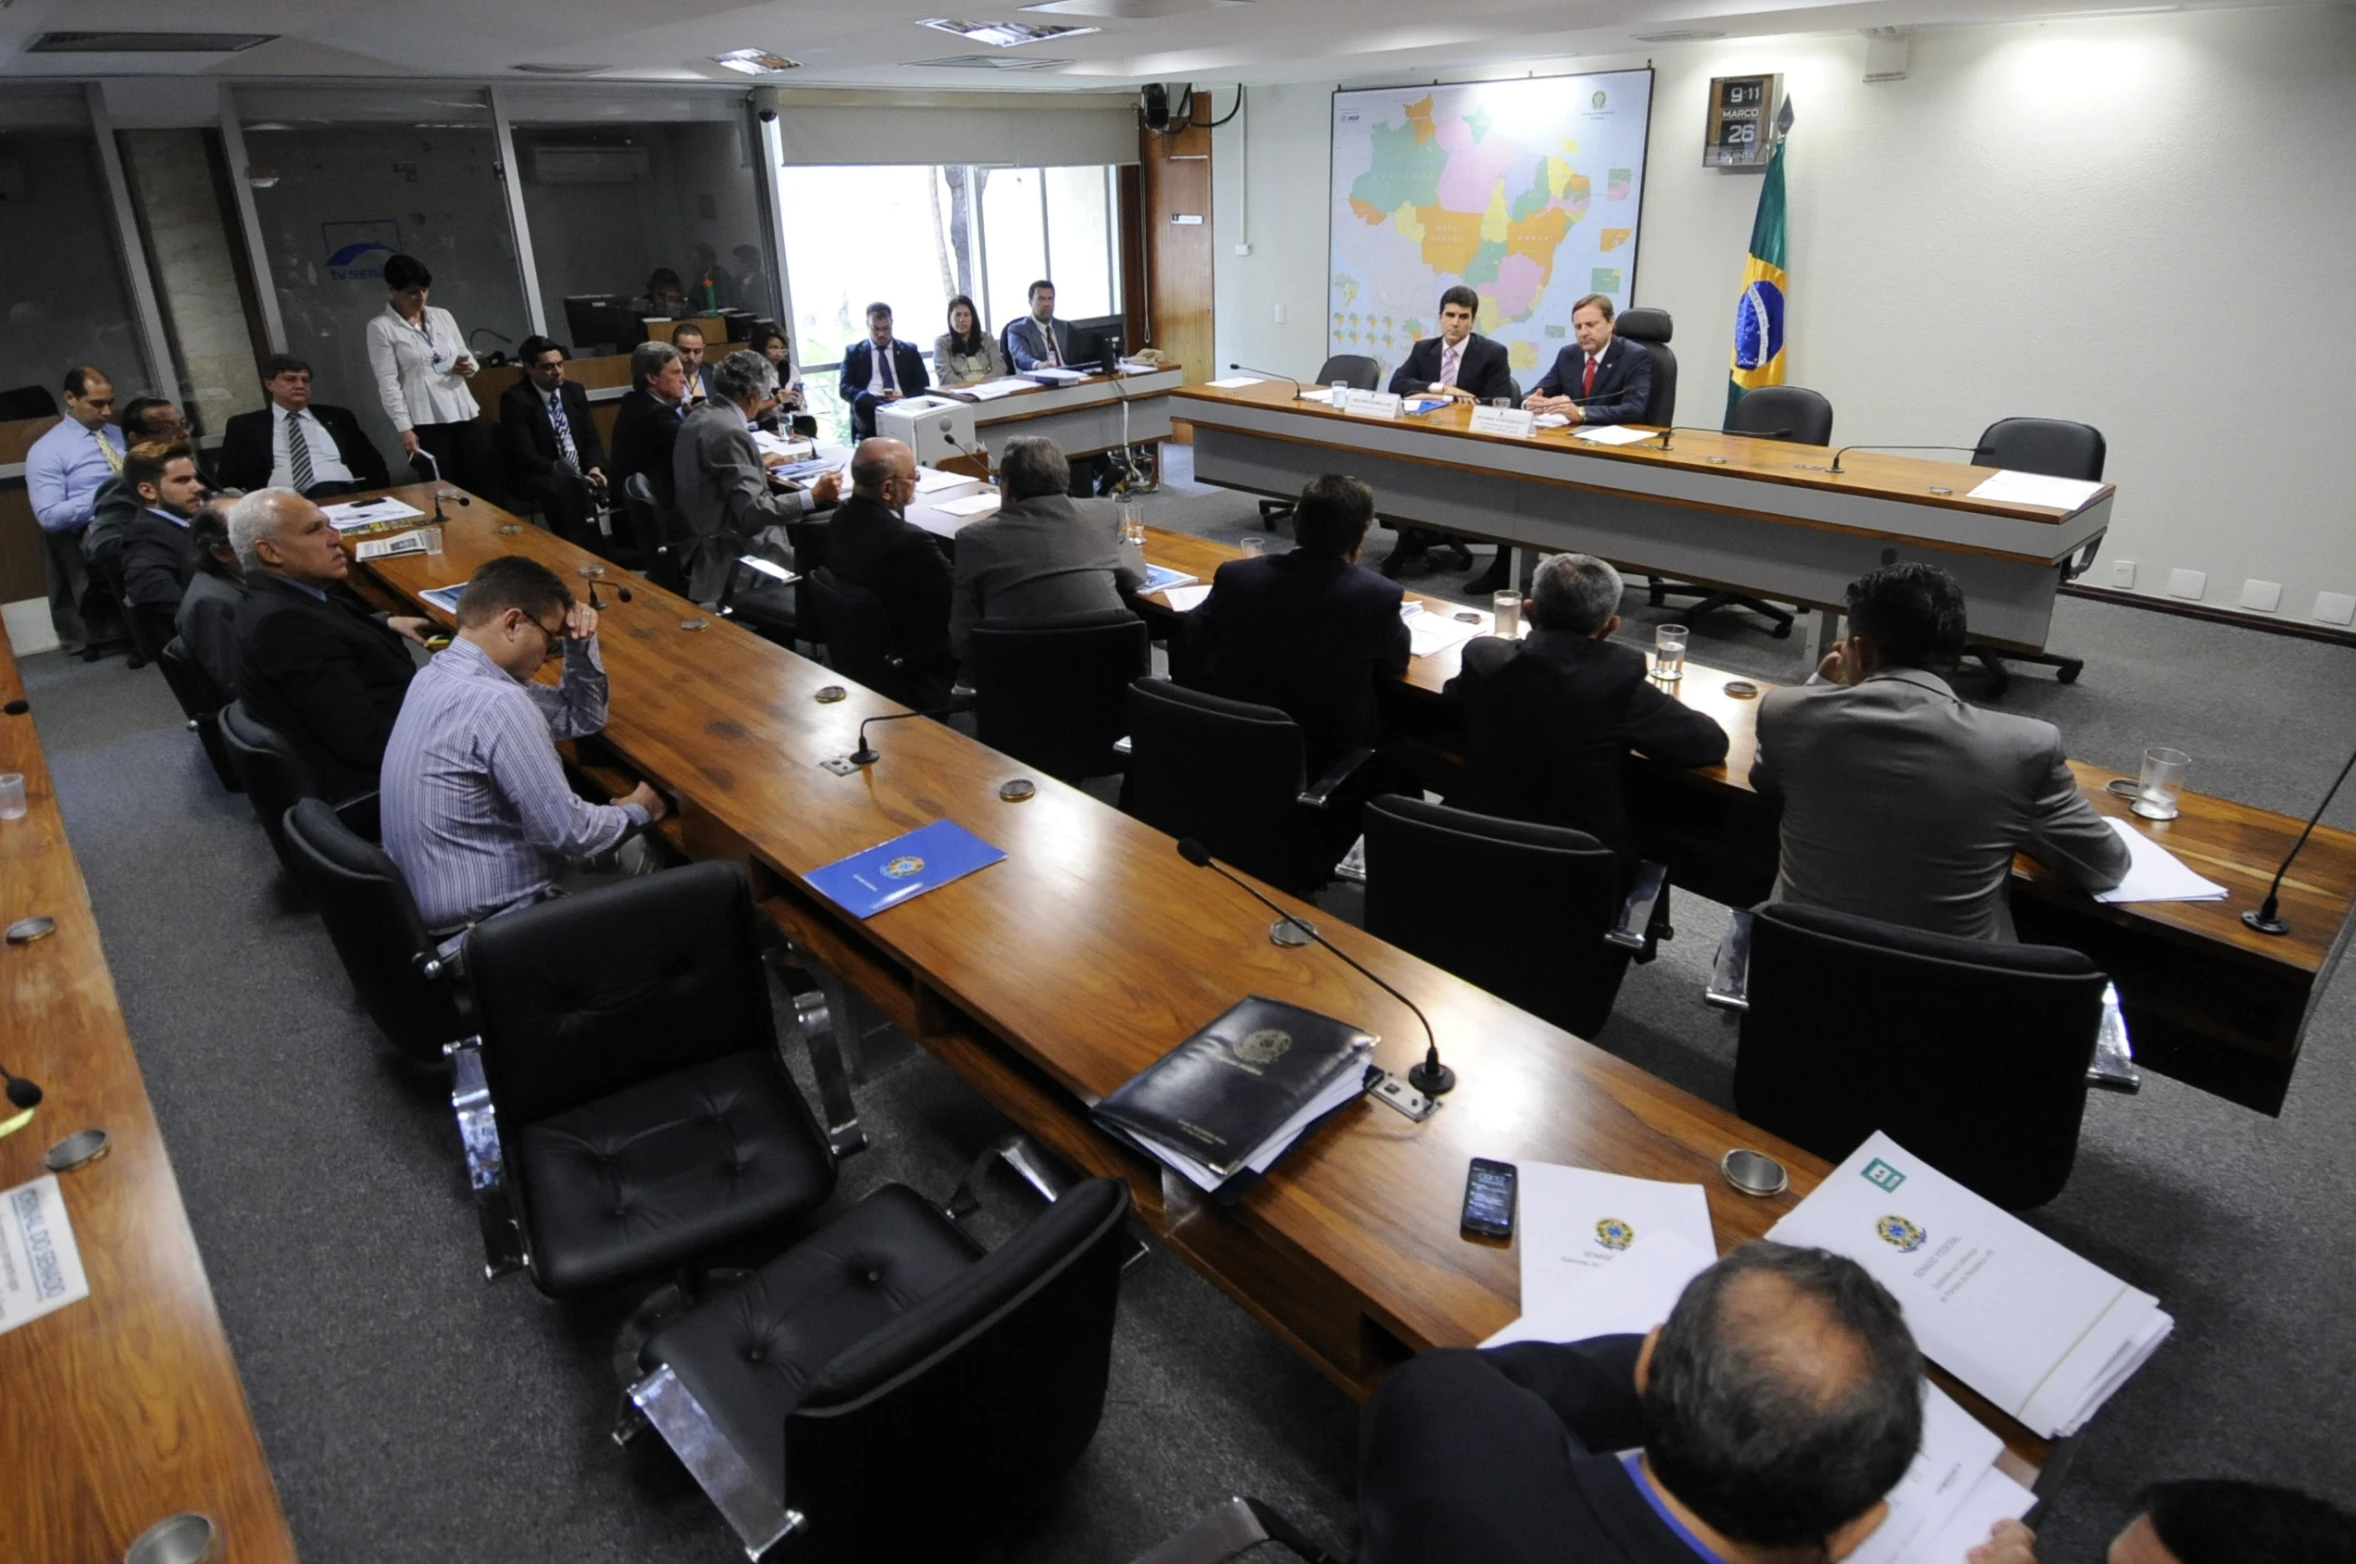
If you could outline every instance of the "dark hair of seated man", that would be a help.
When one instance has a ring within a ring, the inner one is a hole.
[[[1853,634],[1871,642],[1883,666],[1917,667],[1934,671],[1954,666],[1964,652],[1967,604],[1960,586],[1950,573],[1936,565],[1908,562],[1883,567],[1850,584],[1845,595]]]
[[[568,612],[575,601],[565,582],[545,565],[522,555],[503,555],[483,564],[469,581],[458,600],[456,615],[460,628],[475,628],[490,622],[511,608],[520,608],[538,623]]]
[[[1337,474],[1324,474],[1312,479],[1302,491],[1293,514],[1297,551],[1335,559],[1351,559],[1362,543],[1375,513],[1372,489],[1359,479]]]

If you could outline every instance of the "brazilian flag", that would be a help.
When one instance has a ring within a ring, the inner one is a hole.
[[[1754,221],[1741,295],[1737,304],[1728,399],[1728,414],[1749,390],[1784,382],[1787,231],[1784,162],[1785,139],[1779,135],[1773,148]],[[1778,130],[1789,128],[1787,118]]]

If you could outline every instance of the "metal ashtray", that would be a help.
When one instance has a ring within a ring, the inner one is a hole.
[[[998,791],[998,796],[1003,800],[1011,803],[1026,801],[1036,794],[1036,785],[1027,779],[1015,779],[1004,783]]]
[[[45,1157],[45,1165],[50,1172],[61,1173],[87,1165],[105,1156],[110,1148],[110,1135],[105,1129],[92,1128],[67,1136],[50,1147]]]
[[[218,1557],[221,1528],[209,1517],[193,1511],[169,1517],[150,1528],[131,1544],[124,1555],[124,1564],[203,1564]]]
[[[1745,1195],[1764,1198],[1783,1194],[1789,1187],[1788,1173],[1779,1161],[1754,1150],[1738,1148],[1728,1152],[1721,1162],[1721,1171],[1733,1187]]]
[[[587,564],[579,567],[578,574],[585,578],[603,578],[606,574],[606,568],[599,564]]]
[[[1724,693],[1733,699],[1752,699],[1757,697],[1759,693],[1757,685],[1749,681],[1741,680],[1730,680],[1723,687]]]
[[[1467,609],[1456,612],[1451,616],[1458,622],[1477,624],[1481,622],[1481,614],[1474,610]]]
[[[695,632],[707,629],[710,623],[709,618],[699,617],[686,618],[679,623],[681,631]]]
[[[509,523],[500,525],[496,530],[499,536],[510,536],[519,534],[525,530],[521,524]]]
[[[7,926],[4,936],[7,943],[18,945],[34,942],[55,932],[56,924],[54,919],[45,915],[33,915],[20,920]]]
[[[833,703],[843,701],[847,695],[845,687],[838,685],[828,685],[820,688],[815,692],[815,700],[819,703]]]

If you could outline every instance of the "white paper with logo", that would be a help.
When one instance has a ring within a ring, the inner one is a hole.
[[[1641,1179],[1581,1168],[1523,1161],[1518,1166],[1518,1241],[1521,1252],[1522,1307],[1525,1315],[1545,1309],[1568,1289],[1575,1289],[1657,1234],[1672,1233],[1693,1249],[1713,1257],[1717,1251],[1703,1186]]]
[[[1884,1520],[1850,1558],[1849,1564],[1898,1564],[1918,1556],[1914,1546],[1941,1534],[2003,1450],[2002,1440],[1927,1380],[1923,1385],[1924,1417],[1922,1444],[1907,1473],[1886,1497],[1890,1510]],[[1957,1551],[1944,1564],[1960,1564],[1964,1552]]]
[[[55,1173],[46,1175],[0,1194],[0,1333],[4,1333],[89,1296],[89,1286]]]
[[[1642,1333],[1663,1322],[1690,1281],[1715,1262],[1715,1254],[1694,1247],[1672,1229],[1662,1229],[1630,1249],[1607,1268],[1576,1285],[1559,1288],[1534,1304],[1525,1295],[1523,1316],[1480,1344],[1487,1348],[1520,1341],[1575,1342],[1613,1334]]]

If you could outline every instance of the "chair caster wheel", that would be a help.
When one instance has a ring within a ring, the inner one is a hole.
[[[1774,625],[1771,631],[1772,637],[1779,640],[1788,640],[1792,633],[1792,625],[1788,623]]]
[[[2082,666],[2065,666],[2057,671],[2057,682],[2064,684],[2073,684],[2077,682],[2082,670]]]

